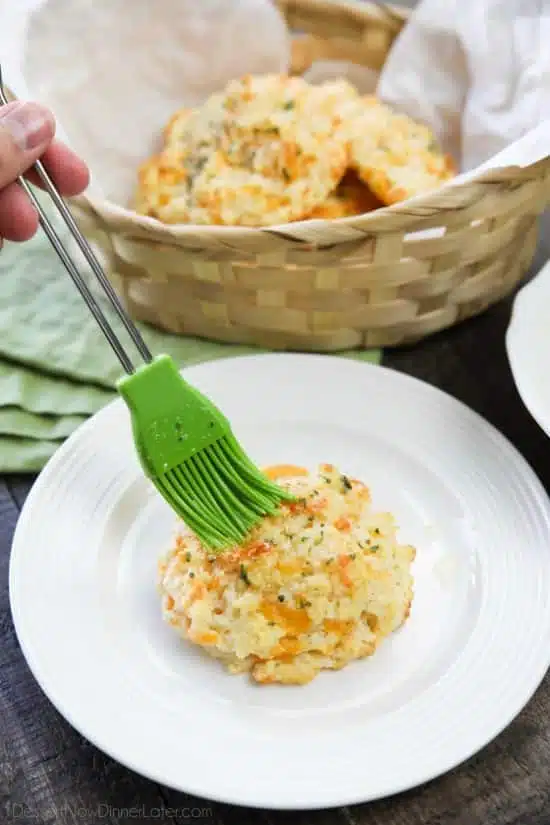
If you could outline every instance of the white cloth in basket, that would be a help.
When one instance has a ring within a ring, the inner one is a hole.
[[[0,0],[0,52],[6,81],[17,96],[32,97],[50,106],[55,111],[64,138],[85,158],[93,172],[92,190],[117,204],[127,203],[134,189],[137,165],[159,146],[159,132],[176,109],[197,104],[214,91],[219,91],[230,79],[249,73],[287,72],[290,59],[290,40],[284,20],[271,0],[128,0]]]
[[[381,97],[410,115],[430,124],[465,171],[472,170],[547,121],[535,141],[525,141],[515,162],[525,165],[550,154],[550,0],[422,0],[394,45],[380,77],[378,91]]]

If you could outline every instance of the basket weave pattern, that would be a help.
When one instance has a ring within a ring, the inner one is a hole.
[[[107,221],[86,203],[79,206],[83,228],[110,258],[109,266],[133,316],[173,332],[278,349],[325,351],[410,343],[479,313],[514,289],[529,266],[536,247],[538,217],[550,199],[550,157],[533,167],[488,173],[482,179],[377,212],[333,222],[318,221],[293,224],[280,228],[190,227],[184,228],[140,226],[122,218]],[[315,59],[346,59],[378,70],[406,18],[403,10],[366,3],[356,7],[327,0],[278,0],[291,30],[301,32],[293,42],[293,71],[302,73]]]

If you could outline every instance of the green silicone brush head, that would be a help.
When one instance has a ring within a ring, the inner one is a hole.
[[[161,355],[132,375],[122,379],[117,386],[130,411],[135,445],[144,471],[167,502],[206,546],[217,551],[241,543],[253,527],[264,517],[275,513],[284,501],[292,501],[294,497],[264,476],[248,457],[233,434],[228,421],[212,402],[184,380],[169,356]]]

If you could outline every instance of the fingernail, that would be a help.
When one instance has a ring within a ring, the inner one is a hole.
[[[14,105],[0,108],[0,126],[6,129],[10,134],[15,144],[23,151],[32,151],[48,143],[53,134],[53,121],[50,112],[42,106],[32,103],[15,103]]]

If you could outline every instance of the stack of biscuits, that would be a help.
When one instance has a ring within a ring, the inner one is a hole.
[[[351,84],[343,79],[312,86],[300,77],[272,75],[246,77],[230,82],[222,92],[211,95],[200,108],[176,111],[164,130],[163,150],[140,166],[134,210],[168,224],[218,225],[260,227],[311,219],[336,219],[359,215],[432,191],[455,175],[452,160],[441,151],[430,129],[391,109],[373,96],[361,96]]]

